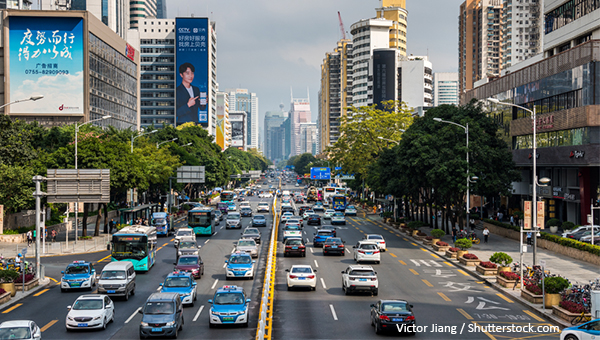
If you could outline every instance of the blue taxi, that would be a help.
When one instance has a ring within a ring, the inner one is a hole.
[[[166,276],[164,283],[160,284],[161,288],[161,292],[166,293],[178,293],[181,300],[182,304],[188,304],[193,306],[197,298],[197,292],[196,290],[197,284],[192,277],[190,273],[184,272],[174,272]]]
[[[231,285],[226,285],[216,291],[214,297],[207,302],[212,305],[209,314],[209,326],[213,327],[216,325],[224,325],[229,324],[233,325],[240,324],[244,327],[248,327],[249,313],[249,304],[251,300],[246,298],[246,294],[242,287],[239,287]]]
[[[226,279],[235,278],[247,278],[254,279],[254,265],[255,261],[251,259],[251,254],[243,251],[237,251],[231,254],[228,260],[224,261],[227,263],[226,270]]]
[[[227,211],[236,211],[236,206],[234,202],[233,201],[229,201],[231,202],[228,202]]]
[[[96,272],[93,267],[92,263],[84,261],[75,261],[66,267],[65,271],[61,271],[62,275],[60,285],[62,293],[69,289],[87,289],[91,290],[93,286],[95,286],[97,282]]]

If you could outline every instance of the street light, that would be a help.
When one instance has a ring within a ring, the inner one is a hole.
[[[158,143],[157,144],[157,149],[158,149],[160,145],[171,142],[178,140],[178,138],[173,138],[173,139],[165,141]]]
[[[158,130],[153,130],[153,131],[141,134],[141,135],[136,136],[132,136],[131,139],[131,153],[133,153],[133,144],[135,139],[140,137],[146,135],[158,132]]]
[[[379,136],[377,138],[382,140],[392,142],[397,144],[395,145],[399,145],[399,141],[397,141],[389,139]]]
[[[545,177],[540,179],[538,183],[537,172],[537,164],[536,160],[537,158],[536,129],[537,131],[536,122],[536,108],[534,104],[533,111],[527,108],[522,106],[506,102],[502,102],[495,98],[486,98],[489,102],[501,105],[516,107],[524,110],[528,112],[532,115],[533,125],[533,194],[533,222],[533,226],[535,234],[534,236],[533,253],[533,265],[536,266],[537,234],[537,186],[547,186],[551,179]]]
[[[181,146],[190,146],[194,143],[191,142],[189,143],[188,143],[184,145]]]
[[[22,99],[11,102],[5,104],[0,106],[0,109],[10,105],[13,104],[21,102],[30,101],[36,101],[40,99],[44,98],[44,95],[32,95],[30,98]]]
[[[80,127],[94,122],[104,120],[112,117],[108,115],[97,119],[91,120],[87,122],[80,124],[75,123],[75,169],[78,170],[78,132]],[[78,220],[78,202],[77,200],[75,210],[75,245],[77,242]],[[31,97],[34,101],[43,98],[43,96],[36,96],[41,98],[33,99],[35,97]],[[66,235],[66,241],[68,245],[68,229]]]

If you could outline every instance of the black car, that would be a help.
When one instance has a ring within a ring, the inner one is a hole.
[[[150,295],[142,309],[139,309],[139,313],[143,315],[139,330],[139,335],[141,339],[145,339],[149,337],[172,337],[176,338],[183,325],[183,306],[178,293],[154,293]]]
[[[291,212],[293,215],[295,212],[295,211],[293,207],[291,206],[285,206],[281,208],[281,214],[282,214],[286,212]]]
[[[315,214],[310,214],[307,220],[307,225],[321,225],[321,218],[319,215]]]
[[[261,240],[261,234],[259,230],[255,228],[248,227],[246,228],[245,228],[242,234],[242,238],[246,238],[253,239],[257,243],[255,244],[260,244]]]
[[[240,210],[241,216],[244,217],[251,217],[252,215],[252,209],[249,207],[242,207]]]
[[[375,331],[378,335],[384,332],[400,332],[415,335],[415,318],[412,309],[414,307],[404,300],[380,300],[376,303],[371,305],[371,314],[370,312],[371,325],[375,327]]]
[[[284,257],[286,257],[292,255],[292,254],[297,255],[304,257],[306,256],[306,248],[304,242],[302,238],[289,238],[285,241],[284,246],[284,254],[283,252]]]
[[[345,257],[345,247],[344,243],[345,243],[341,238],[331,237],[333,238],[328,238],[323,244],[323,255],[334,254],[340,254]]]
[[[251,225],[254,227],[266,227],[267,225],[267,221],[264,215],[254,215],[252,219]]]

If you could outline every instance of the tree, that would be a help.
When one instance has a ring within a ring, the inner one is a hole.
[[[310,153],[305,153],[300,155],[294,159],[294,163],[292,164],[293,166],[294,164],[296,173],[301,174],[310,173],[310,164],[314,163],[314,162],[318,161],[315,156]]]
[[[25,209],[32,206],[35,201],[33,197],[33,194],[35,187],[32,179],[34,175],[33,168],[24,166],[17,166],[4,164],[0,164],[0,183],[3,183],[0,187],[0,201],[5,207],[5,214],[15,213],[22,209]]]

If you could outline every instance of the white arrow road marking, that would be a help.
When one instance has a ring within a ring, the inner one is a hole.
[[[203,310],[204,306],[203,304],[202,307],[201,305],[198,311],[194,317],[193,320],[193,322],[197,322],[196,321],[200,315]]]
[[[337,321],[338,319],[334,308],[333,305],[330,304],[329,306],[334,320]]]
[[[323,279],[324,278],[320,278],[321,284],[322,282],[323,289],[327,289],[327,288]]]
[[[129,323],[136,315],[137,314],[139,313],[139,310],[141,310],[141,307],[140,307],[136,309],[133,313],[125,322],[125,324]]]
[[[215,281],[212,286],[211,289],[214,289],[217,284],[219,280],[220,279],[215,279]]]

